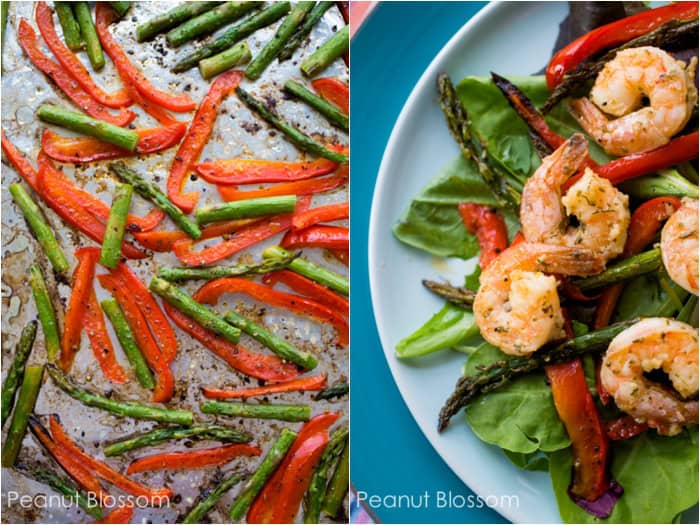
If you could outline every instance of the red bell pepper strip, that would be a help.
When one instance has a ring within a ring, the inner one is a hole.
[[[248,512],[247,517],[247,523],[292,523],[296,515],[301,498],[308,487],[314,469],[329,439],[328,430],[338,417],[334,412],[316,416],[304,425],[283,460],[255,499]]]
[[[241,345],[234,345],[228,341],[203,327],[189,317],[167,303],[164,303],[165,312],[175,324],[219,357],[225,361],[234,369],[253,378],[269,381],[283,381],[296,378],[300,373],[294,364],[287,362],[275,355],[259,354],[250,352]]]
[[[349,229],[345,227],[316,225],[301,230],[288,232],[282,240],[280,244],[282,247],[291,249],[300,248],[317,248],[349,250]]]
[[[55,30],[52,11],[45,2],[37,2],[35,10],[35,17],[38,28],[50,50],[69,75],[93,98],[101,104],[110,108],[118,108],[127,107],[133,103],[126,90],[122,89],[112,94],[107,93],[94,83],[87,70],[80,61],[58,36]]]
[[[349,303],[348,299],[337,294],[328,288],[319,284],[314,281],[294,272],[287,270],[279,270],[263,276],[263,282],[269,286],[273,286],[279,282],[283,283],[297,293],[306,296],[346,317],[349,315]]]
[[[261,450],[256,446],[245,444],[232,444],[213,448],[189,451],[157,454],[140,458],[132,462],[127,469],[127,474],[150,471],[167,470],[197,469],[224,465],[236,457],[245,456],[260,456]]]
[[[2,139],[1,141],[2,149],[16,170],[25,181],[34,191],[38,193],[37,177],[37,172],[26,158],[8,139],[3,130],[2,131]]]
[[[290,228],[293,214],[280,214],[255,223],[240,230],[232,237],[216,245],[208,247],[198,252],[193,252],[194,241],[189,238],[176,241],[173,246],[173,253],[187,266],[197,266],[215,263]],[[302,211],[306,209],[310,201],[309,197],[302,197],[297,200],[296,211]]]
[[[315,391],[322,390],[326,385],[326,374],[314,376],[304,377],[288,381],[270,384],[258,387],[244,388],[233,390],[228,390],[205,387],[201,389],[204,396],[211,399],[246,399],[254,397],[265,396],[278,393],[297,391]]]
[[[235,186],[218,185],[217,189],[222,198],[226,201],[232,201],[283,195],[309,195],[333,190],[341,186],[347,182],[348,172],[347,164],[343,164],[332,176],[316,179],[276,184],[262,189],[241,191]]]
[[[647,424],[638,422],[631,416],[627,415],[606,423],[606,432],[609,439],[615,441],[629,439],[638,435],[645,431],[649,428]]]
[[[502,217],[490,207],[472,203],[459,203],[458,210],[467,230],[477,237],[480,247],[480,254],[479,261],[482,271],[503,251],[508,247],[508,237],[506,225]]]
[[[581,360],[576,359],[569,362],[545,367],[546,374],[550,382],[555,406],[571,440],[574,458],[573,477],[569,492],[576,497],[591,501],[598,499],[609,488],[609,480],[606,467],[609,445],[604,425],[599,415],[592,396],[588,390]]]
[[[108,465],[98,460],[78,447],[64,431],[57,419],[53,418],[50,421],[50,430],[55,442],[72,454],[72,456],[86,468],[91,471],[98,477],[104,480],[127,493],[137,497],[140,496],[150,499],[151,504],[161,504],[167,502],[173,495],[172,490],[166,487],[158,488],[152,488],[146,487],[122,475],[114,470]]]
[[[20,19],[17,35],[20,45],[32,63],[52,80],[65,94],[68,98],[87,114],[93,117],[118,126],[124,126],[130,123],[136,116],[134,112],[121,108],[117,114],[108,113],[104,105],[93,98],[78,85],[73,78],[64,71],[59,64],[45,56],[40,50],[34,30],[25,19]]]
[[[321,158],[308,162],[292,162],[251,159],[241,159],[237,158],[211,161],[198,164],[195,168],[196,172],[206,181],[215,184],[227,185],[238,184],[249,184],[273,182],[289,182],[307,179],[328,174],[336,170],[339,164],[329,160]]]
[[[330,251],[333,255],[335,257],[346,266],[349,266],[349,250],[330,250]]]
[[[102,518],[99,520],[91,522],[97,524],[130,524],[133,517],[133,503],[128,502],[123,505],[112,510]]]
[[[167,182],[167,192],[170,199],[186,213],[190,213],[198,201],[198,194],[194,192],[183,194],[182,189],[188,176],[198,159],[210,135],[217,116],[217,110],[225,97],[234,92],[244,75],[242,71],[232,70],[218,76],[211,86],[196,112],[185,138],[180,147],[171,166]]]
[[[281,292],[259,283],[240,278],[219,278],[206,283],[193,295],[194,299],[202,303],[214,305],[223,293],[238,293],[243,294],[268,305],[285,309],[298,315],[313,319],[319,322],[332,325],[336,330],[338,343],[344,347],[348,345],[348,324],[346,320],[325,306],[317,302],[297,295]]]
[[[127,87],[131,86],[136,90],[146,99],[153,103],[175,112],[187,112],[192,110],[197,106],[190,98],[184,95],[173,95],[157,89],[130,61],[127,55],[121,48],[109,31],[109,25],[114,21],[116,13],[106,4],[98,3],[95,8],[96,28],[100,41],[105,51],[114,63],[120,76]]]
[[[565,74],[573,69],[585,60],[603,50],[614,47],[647,33],[674,19],[683,20],[691,20],[698,17],[698,2],[679,2],[639,13],[597,28],[575,40],[554,55],[546,69],[546,81],[551,92],[562,81]]]
[[[94,291],[91,285],[89,292],[88,298],[85,308],[84,326],[93,350],[94,355],[97,360],[104,375],[111,382],[117,384],[122,384],[127,382],[128,378],[127,374],[117,360],[115,354],[114,349],[108,334],[103,314]]]
[[[338,220],[347,219],[349,216],[349,202],[344,202],[313,208],[299,213],[295,215],[292,221],[292,230],[301,230],[314,225]]]
[[[156,128],[138,129],[134,130],[139,136],[139,141],[134,152],[122,149],[112,144],[106,143],[92,137],[64,137],[45,128],[42,138],[42,148],[48,156],[60,162],[73,163],[87,163],[102,160],[129,157],[140,154],[147,154],[161,151],[169,148],[179,143],[186,130],[186,125],[182,123]]]
[[[345,115],[349,115],[349,88],[346,84],[335,78],[326,77],[316,79],[311,82],[312,88],[324,99],[338,107]]]
[[[136,233],[133,235],[142,246],[151,250],[159,252],[167,252],[173,250],[175,242],[189,237],[185,232],[179,231],[148,231],[150,232]],[[214,223],[201,229],[201,236],[198,240],[204,240],[231,234],[239,231],[244,228],[260,221],[260,219],[254,218],[249,219],[238,219]]]

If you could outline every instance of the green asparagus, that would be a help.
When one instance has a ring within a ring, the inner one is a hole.
[[[33,200],[29,194],[21,184],[13,184],[9,186],[10,195],[21,210],[26,220],[40,245],[49,259],[55,271],[61,273],[69,270],[69,264],[53,232],[50,227],[46,222],[39,207]]]
[[[300,1],[295,5],[282,23],[278,28],[274,36],[259,53],[248,66],[245,73],[247,78],[253,80],[257,80],[272,61],[279,53],[284,45],[302,22],[304,18],[314,6],[315,2],[309,1]]]
[[[187,55],[173,66],[172,72],[182,72],[196,66],[200,61],[227,49],[256,31],[262,28],[270,25],[290,11],[291,3],[284,1],[282,2],[273,2],[270,6],[255,14],[238,24],[227,30],[220,36],[209,42]]]
[[[54,307],[41,270],[37,264],[33,264],[30,268],[29,273],[29,279],[42,328],[48,360],[51,361],[55,360],[60,350],[60,337]]]
[[[683,322],[697,326],[697,319],[698,299],[698,295],[690,294],[688,299],[679,312],[676,317],[679,321]],[[693,320],[693,316],[695,313],[695,320]]]
[[[312,477],[303,502],[304,516],[304,523],[309,524],[315,524],[320,523],[320,515],[325,494],[328,480],[332,467],[336,464],[346,447],[348,436],[348,429],[342,429],[335,432],[326,446]]]
[[[143,405],[133,402],[120,402],[97,395],[80,388],[76,385],[53,364],[48,364],[47,370],[55,384],[67,394],[85,405],[101,409],[112,413],[119,417],[129,417],[142,420],[149,420],[188,426],[193,425],[193,415],[191,411],[172,409],[164,409]]]
[[[265,457],[252,477],[246,482],[237,498],[234,502],[229,512],[229,517],[235,522],[240,520],[244,515],[262,488],[278,466],[282,461],[297,437],[296,433],[284,427],[277,440],[273,443]]]
[[[349,295],[349,280],[341,275],[300,257],[296,257],[288,263],[288,268],[295,272],[345,295]],[[270,261],[288,258],[292,254],[279,246],[270,246],[263,251],[263,258]]]
[[[142,42],[150,39],[162,32],[172,28],[185,21],[204,12],[212,9],[224,2],[210,2],[200,1],[198,2],[184,2],[180,5],[139,25],[136,29],[137,42]]]
[[[136,132],[116,126],[112,124],[51,104],[42,104],[37,111],[37,116],[43,121],[58,125],[73,131],[98,138],[103,141],[108,142],[129,151],[135,151],[137,145],[139,140],[139,136]]]
[[[350,475],[349,462],[349,456],[350,450],[349,443],[346,441],[345,447],[331,479],[327,487],[322,506],[323,512],[332,517],[336,517],[348,492]]]
[[[88,2],[81,1],[73,3],[73,8],[81,33],[83,39],[86,45],[86,49],[91,65],[95,71],[101,70],[105,64],[105,60],[102,48],[96,31]]]
[[[215,76],[236,66],[247,63],[251,60],[252,56],[248,43],[244,41],[233,46],[229,49],[199,62],[199,70],[202,77],[207,80]]]
[[[286,257],[264,260],[258,264],[249,265],[219,266],[200,268],[176,267],[161,267],[159,271],[159,276],[167,281],[174,282],[196,279],[201,279],[210,280],[223,277],[231,277],[249,275],[265,274],[277,270],[286,268],[299,254],[290,254]]]
[[[294,95],[325,116],[329,122],[345,131],[349,131],[349,120],[348,116],[341,112],[337,107],[315,94],[299,83],[289,80],[284,85],[285,90]]]
[[[3,467],[12,467],[15,463],[18,454],[25,434],[30,414],[33,412],[34,408],[41,386],[44,368],[43,366],[27,366],[25,372],[17,401],[2,450],[2,460],[1,462]]]
[[[4,425],[12,410],[12,403],[17,390],[23,378],[25,370],[26,363],[31,352],[35,338],[37,329],[37,322],[33,319],[24,327],[15,351],[15,355],[2,386],[1,401],[1,420],[0,425]]]
[[[201,235],[201,232],[197,225],[192,221],[174,204],[168,198],[158,187],[153,184],[146,181],[134,171],[122,163],[112,163],[108,167],[120,181],[132,185],[134,190],[144,198],[150,201],[167,213],[174,223],[194,239],[198,239]]]
[[[307,370],[311,370],[317,366],[317,360],[313,355],[300,349],[254,322],[230,310],[224,317],[225,321],[248,334],[252,337],[266,346],[276,354],[286,360],[296,364]]]
[[[311,415],[311,410],[309,406],[305,405],[261,404],[257,404],[222,401],[206,401],[201,404],[201,411],[204,413],[246,418],[263,419],[270,419],[293,422],[308,421]]]
[[[9,10],[9,1],[0,1],[0,20],[0,55],[2,54],[2,50],[4,50],[4,39],[7,25],[7,21]],[[0,60],[1,62],[1,55]]]
[[[441,283],[425,279],[421,282],[424,286],[437,295],[443,298],[451,303],[464,309],[471,310],[472,305],[475,297],[475,292],[467,288],[463,287],[454,286],[447,283]]]
[[[114,269],[117,265],[121,258],[121,248],[129,210],[133,192],[133,187],[129,184],[121,184],[116,188],[107,222],[101,251],[100,262],[103,266]]]
[[[84,42],[72,6],[73,2],[62,1],[58,2],[54,2],[54,7],[62,29],[65,42],[68,48],[74,51],[78,51],[83,48]]]
[[[263,2],[259,1],[230,1],[218,6],[195,17],[185,22],[181,25],[167,33],[166,37],[169,44],[175,48],[199,36],[210,34],[219,28],[229,23],[238,19],[247,13],[260,7]]]
[[[613,284],[625,281],[638,276],[658,270],[662,263],[661,251],[658,247],[641,253],[612,264],[602,272],[596,275],[589,277],[576,280],[572,282],[581,290],[586,291],[601,288]]]
[[[128,1],[110,1],[109,3],[112,8],[116,11],[120,18],[124,16],[127,13],[131,6],[132,2]]]
[[[189,316],[204,327],[218,334],[233,343],[238,343],[240,336],[240,330],[232,326],[215,314],[197,302],[188,294],[172,284],[159,277],[155,276],[150,280],[149,289],[160,296],[173,306]]]
[[[222,496],[243,479],[243,475],[235,474],[220,482],[216,488],[210,493],[205,496],[206,492],[201,493],[200,500],[185,517],[182,523],[187,524],[195,524],[202,523],[207,514]]]
[[[303,74],[308,77],[314,77],[324,70],[335,60],[348,50],[349,46],[349,26],[346,25],[325,42],[309,57],[301,64],[300,68]]]
[[[681,175],[677,169],[659,169],[657,174],[652,174],[646,175],[626,181],[619,185],[619,189],[630,196],[630,198],[640,201],[644,201],[661,196],[666,196],[687,197],[697,199],[699,194],[698,186]]]
[[[286,195],[284,196],[275,196],[229,202],[198,208],[195,213],[198,225],[202,225],[214,222],[228,220],[248,218],[285,213],[290,213],[294,211],[296,204],[296,195]]]
[[[341,397],[349,393],[349,384],[346,382],[338,382],[323,390],[318,393],[314,398],[316,400],[328,400],[332,399],[336,397]]]
[[[112,324],[118,339],[130,364],[134,368],[135,374],[141,386],[147,389],[154,389],[156,385],[153,376],[143,355],[139,347],[129,324],[119,304],[116,299],[110,298],[101,302],[102,308]]]
[[[319,1],[314,7],[306,16],[300,26],[288,40],[282,48],[278,55],[278,60],[281,62],[290,59],[297,48],[301,45],[303,41],[311,32],[313,28],[323,16],[328,9],[334,5],[334,2],[328,1]]]

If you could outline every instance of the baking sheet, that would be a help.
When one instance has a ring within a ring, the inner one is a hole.
[[[50,288],[58,290],[57,304],[66,305],[71,289],[55,278],[47,261],[5,188],[21,178],[4,160],[2,168],[2,368],[4,377],[23,326],[37,315],[27,280],[27,270],[33,262],[40,262]],[[48,102],[76,109],[49,80],[30,63],[16,41],[15,30],[22,16],[35,27],[32,2],[11,2],[2,62],[2,126],[9,139],[34,163],[44,125],[33,116],[38,105]],[[210,83],[202,80],[196,67],[183,74],[170,73],[170,66],[199,43],[190,43],[175,50],[168,47],[162,34],[149,43],[137,44],[134,34],[136,25],[174,6],[168,2],[135,2],[125,18],[112,26],[113,33],[130,58],[155,86],[173,93],[186,93],[198,103],[206,93]],[[348,144],[348,136],[329,125],[324,118],[303,104],[282,96],[282,85],[289,77],[304,82],[299,69],[300,62],[344,23],[336,6],[329,10],[302,47],[284,64],[272,63],[258,82],[243,81],[241,85],[259,98],[275,99],[277,111],[307,133],[334,143]],[[281,135],[247,110],[234,95],[223,102],[212,134],[200,160],[238,157],[295,160],[304,156]],[[312,373],[327,372],[329,385],[347,379],[349,350],[333,345],[333,329],[238,296],[225,295],[215,310],[223,312],[232,307],[264,321],[267,327],[318,357],[319,365]],[[46,378],[35,409],[39,415],[58,413],[68,433],[85,450],[101,460],[104,442],[156,427],[155,423],[117,418],[101,410],[86,407],[66,395]],[[180,350],[172,368],[176,381],[176,392],[168,407],[194,410],[198,422],[214,422],[216,417],[199,414],[200,386],[231,388],[258,383],[237,372],[176,327]],[[149,486],[168,485],[176,493],[169,508],[135,510],[133,523],[173,523],[190,511],[199,493],[221,472],[253,471],[261,458],[239,458],[220,468],[135,474],[132,478]],[[8,490],[24,494],[51,494],[51,489],[9,469],[2,469],[2,523],[73,523],[91,521],[79,508],[38,509],[7,505]],[[122,400],[150,401],[150,392],[139,387],[108,322],[118,359],[130,375],[130,383],[115,387],[104,378],[84,336],[71,376],[84,388]],[[62,164],[63,172],[108,203],[115,181],[108,175],[105,161],[78,166]],[[297,430],[302,424],[220,417],[217,422],[247,431],[265,452],[284,426]],[[124,160],[131,167],[163,187],[176,147],[157,154]],[[270,402],[311,404],[313,415],[329,409],[343,414],[337,425],[347,424],[348,399],[314,402],[312,393],[289,393],[267,396]],[[96,244],[67,227],[50,209],[41,205],[73,268],[75,248]],[[212,442],[178,442],[147,448],[106,461],[122,473],[133,458],[158,452],[217,446]],[[160,266],[181,264],[171,253],[155,253],[149,258],[127,263],[146,283]],[[110,92],[122,85],[110,60],[101,72],[93,73],[85,53],[77,53],[98,84]],[[216,187],[201,180],[189,181],[184,190],[200,192],[199,206],[220,201]],[[207,519],[217,523],[229,522],[227,512],[241,485],[228,492],[210,512]],[[304,256],[347,276],[347,267],[319,249],[305,249]],[[262,249],[280,241],[281,235],[231,257],[221,264],[259,260]],[[248,37],[253,57],[272,37],[279,22]],[[48,462],[46,457],[28,433],[19,458]],[[348,200],[347,187],[337,191],[313,196],[313,206]],[[44,362],[46,357],[41,329],[28,364]],[[340,59],[322,74],[348,81],[348,71]],[[152,127],[158,124],[134,105],[138,115],[131,127]],[[270,351],[243,333],[241,343],[250,350],[265,353]],[[152,205],[135,196],[132,212],[140,215]],[[191,293],[203,283],[197,281],[181,285]],[[99,300],[109,297],[96,280],[95,287]],[[176,115],[181,121],[189,121],[194,113]],[[168,218],[158,229],[173,227]],[[38,33],[44,53],[51,56]],[[65,136],[71,132],[54,129]],[[59,324],[64,314],[58,309]]]

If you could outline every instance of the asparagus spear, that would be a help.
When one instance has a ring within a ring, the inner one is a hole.
[[[273,23],[290,11],[291,3],[284,1],[282,2],[274,2],[268,7],[227,30],[223,34],[212,41],[205,44],[186,56],[173,66],[172,72],[183,72],[195,66],[202,60],[227,49],[256,31]]]
[[[346,382],[338,382],[323,390],[317,394],[314,398],[316,400],[329,400],[335,397],[341,397],[345,395],[349,392],[349,384]]]
[[[692,320],[693,313],[697,311],[698,305],[698,296],[690,293],[689,297],[675,318],[679,321],[691,324]],[[697,324],[697,312],[695,321]]]
[[[144,198],[150,201],[167,213],[174,223],[194,239],[201,237],[201,232],[195,223],[188,218],[157,186],[144,180],[142,177],[122,163],[112,163],[108,167],[120,181],[132,185],[134,190]]]
[[[547,346],[528,356],[504,358],[480,369],[476,374],[462,377],[458,380],[455,389],[443,406],[440,412],[438,430],[443,432],[453,415],[473,401],[477,396],[494,390],[502,386],[511,380],[526,374],[540,369],[547,365],[565,362],[587,353],[597,352],[606,348],[612,339],[627,328],[638,322],[638,318],[616,323],[609,326],[574,338],[553,346]]]
[[[44,336],[46,350],[49,362],[55,360],[60,350],[60,340],[58,326],[56,319],[55,311],[41,269],[37,264],[33,264],[30,268],[29,273],[29,280],[32,290]]]
[[[104,55],[102,49],[94,24],[92,16],[88,2],[80,1],[73,4],[74,13],[80,28],[81,34],[86,44],[86,50],[91,64],[94,70],[99,71],[104,67],[105,63]]]
[[[197,221],[200,226],[208,223],[226,220],[239,219],[294,212],[296,204],[296,195],[279,196],[267,197],[230,202],[198,208],[195,213]]]
[[[270,477],[281,462],[297,437],[296,433],[286,428],[284,428],[275,442],[273,443],[265,457],[254,474],[246,482],[237,498],[234,502],[229,512],[229,516],[233,522],[241,519],[260,491]]]
[[[475,144],[470,128],[471,122],[465,109],[459,100],[453,85],[447,74],[442,73],[438,76],[437,83],[442,109],[445,116],[451,133],[458,145],[464,158],[476,164],[480,174],[490,188],[500,207],[508,207],[519,213],[520,201],[520,194],[508,184],[505,175],[495,171],[487,162],[485,149]]]
[[[199,61],[199,70],[202,77],[207,80],[218,74],[228,70],[236,66],[247,63],[251,60],[252,56],[250,49],[247,42],[243,41],[220,53],[209,58]]]
[[[104,448],[104,454],[109,457],[123,454],[130,451],[149,446],[154,446],[167,441],[190,438],[197,438],[215,440],[224,442],[241,443],[245,443],[250,442],[252,438],[248,434],[231,429],[216,425],[211,424],[207,425],[199,425],[190,427],[168,428],[157,428],[147,433],[112,443]]]
[[[298,365],[307,370],[310,370],[316,367],[317,361],[313,355],[300,349],[254,322],[230,310],[224,317],[225,321],[248,334],[269,348],[276,354],[285,359]]]
[[[278,28],[274,36],[253,60],[248,66],[245,73],[247,78],[253,80],[257,80],[262,74],[267,67],[278,54],[287,40],[291,37],[304,18],[314,6],[315,2],[309,1],[299,1],[292,9],[289,14]]]
[[[669,196],[686,197],[697,199],[699,192],[698,186],[687,179],[676,169],[660,169],[657,173],[645,175],[626,181],[619,185],[619,189],[624,193],[628,194],[631,198],[640,201],[645,201],[660,196]]]
[[[222,26],[239,18],[249,12],[260,7],[263,2],[259,1],[230,1],[222,4],[191,19],[174,29],[168,32],[166,36],[168,42],[172,47],[177,47],[199,36],[212,33]]]
[[[66,45],[73,51],[77,51],[83,48],[84,43],[77,20],[75,19],[75,15],[72,6],[72,2],[61,1],[59,2],[54,2],[54,7],[60,23]]]
[[[335,432],[326,446],[310,482],[307,492],[303,501],[304,517],[304,523],[309,524],[315,524],[320,523],[320,515],[329,475],[332,467],[339,459],[346,447],[348,436],[348,429],[342,429]]]
[[[349,295],[349,280],[341,275],[300,257],[296,257],[288,262],[288,268],[297,273],[315,281],[345,295]],[[275,260],[285,259],[291,256],[290,252],[278,246],[270,246],[263,251],[263,258],[270,261]]]
[[[328,67],[335,60],[348,50],[349,46],[349,26],[346,25],[325,42],[309,57],[301,64],[300,68],[303,74],[308,77],[314,77]]]
[[[2,460],[1,462],[3,467],[12,467],[15,462],[25,434],[29,417],[33,410],[40,390],[44,368],[43,366],[27,366],[25,372],[15,408],[2,450]]]
[[[315,94],[299,83],[289,80],[284,85],[284,89],[297,97],[322,114],[334,125],[346,131],[349,131],[349,117],[340,111],[337,107]]]
[[[129,184],[120,184],[115,191],[106,227],[101,251],[100,262],[103,266],[114,269],[120,260],[122,243],[133,192],[133,187]]]
[[[341,457],[326,490],[322,505],[323,512],[332,517],[336,517],[348,491],[350,474],[349,463],[349,454],[350,450],[349,443],[346,441]]]
[[[4,50],[4,40],[9,10],[9,1],[2,1],[0,4],[0,19],[1,17],[0,26],[1,33],[0,36],[0,55],[2,54],[2,50]],[[1,61],[1,55],[0,58]]]
[[[70,396],[86,405],[104,410],[112,413],[119,417],[131,417],[136,419],[157,421],[188,426],[193,424],[193,414],[189,411],[173,409],[164,409],[143,405],[133,402],[120,402],[97,395],[80,388],[76,385],[53,364],[49,364],[46,369],[56,385]]]
[[[159,271],[159,276],[167,281],[174,282],[195,279],[204,279],[209,280],[224,277],[230,277],[248,275],[265,274],[277,270],[286,268],[291,261],[298,257],[298,254],[290,254],[288,256],[274,259],[267,259],[258,264],[250,265],[220,266],[201,268],[175,267],[162,267]]]
[[[1,401],[1,420],[0,425],[4,425],[12,410],[12,404],[17,389],[24,375],[26,363],[31,352],[35,338],[37,329],[37,322],[33,319],[24,327],[15,351],[15,355],[2,386]]]
[[[575,280],[574,283],[580,290],[585,291],[604,287],[605,286],[625,281],[638,276],[658,270],[662,263],[661,252],[659,248],[654,248],[615,263],[599,274],[586,278]]]
[[[123,17],[130,8],[132,2],[128,1],[110,1],[109,3],[112,8],[116,11],[120,18]]]
[[[304,19],[302,23],[299,27],[284,45],[278,55],[278,60],[281,62],[290,59],[294,52],[301,44],[305,38],[309,35],[316,24],[323,16],[328,9],[333,6],[333,2],[327,1],[322,1],[317,3]]]
[[[136,29],[137,42],[142,42],[150,39],[158,34],[171,28],[193,17],[211,9],[223,2],[202,2],[184,2],[180,5],[139,25]]]
[[[447,283],[440,283],[425,279],[421,281],[424,286],[437,295],[445,299],[451,303],[462,308],[471,309],[475,296],[475,292],[464,287],[453,286]]]
[[[246,91],[239,87],[235,90],[239,97],[250,110],[256,113],[262,118],[282,132],[299,148],[319,157],[323,157],[338,163],[348,162],[348,157],[341,153],[327,149],[303,133],[281,118],[272,111],[264,104],[253,97]]]
[[[55,271],[61,273],[69,269],[69,264],[53,232],[50,227],[46,222],[39,207],[33,200],[29,194],[21,184],[13,184],[9,186],[9,190],[15,202],[21,210],[34,235],[49,259]]]
[[[42,104],[37,111],[37,116],[42,120],[68,129],[76,132],[95,137],[105,142],[108,142],[129,151],[135,151],[140,136],[137,133],[88,116],[81,113],[74,112],[52,104]]]
[[[109,298],[101,302],[102,308],[112,324],[118,339],[126,355],[129,362],[134,369],[135,373],[140,384],[143,388],[150,389],[154,389],[156,385],[153,376],[143,355],[137,343],[133,333],[123,312],[118,302],[113,298]]]
[[[188,294],[172,284],[159,277],[155,276],[150,280],[149,289],[160,296],[173,306],[192,318],[206,328],[218,334],[233,343],[238,343],[240,335],[240,330],[232,326],[215,314],[197,302]]]
[[[220,498],[234,486],[242,480],[243,476],[239,474],[235,474],[220,482],[216,488],[211,493],[207,494],[208,490],[202,493],[200,497],[200,501],[191,510],[184,519],[182,523],[187,524],[193,524],[202,523],[207,514]]]
[[[310,418],[311,410],[309,406],[305,405],[261,404],[255,404],[234,402],[210,401],[206,401],[201,404],[201,412],[208,414],[224,415],[236,417],[262,419],[271,419],[294,422],[306,421]]]

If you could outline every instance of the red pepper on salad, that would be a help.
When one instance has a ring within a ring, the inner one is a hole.
[[[481,205],[473,203],[459,203],[458,210],[467,230],[477,237],[480,247],[479,263],[482,271],[503,251],[508,247],[508,236],[505,222],[501,216],[489,206]]]
[[[269,384],[264,386],[238,389],[234,390],[228,390],[205,387],[201,389],[204,396],[211,399],[246,399],[254,397],[266,396],[270,394],[298,391],[315,391],[322,390],[326,385],[326,374],[321,375],[304,377],[287,381]]]
[[[188,451],[156,454],[136,459],[127,467],[127,474],[150,471],[167,470],[196,469],[222,465],[237,457],[244,456],[260,456],[261,450],[256,446],[245,444],[231,444],[218,447]]]
[[[606,423],[606,432],[609,439],[615,441],[629,439],[649,429],[648,424],[637,422],[632,416],[626,415]]]

